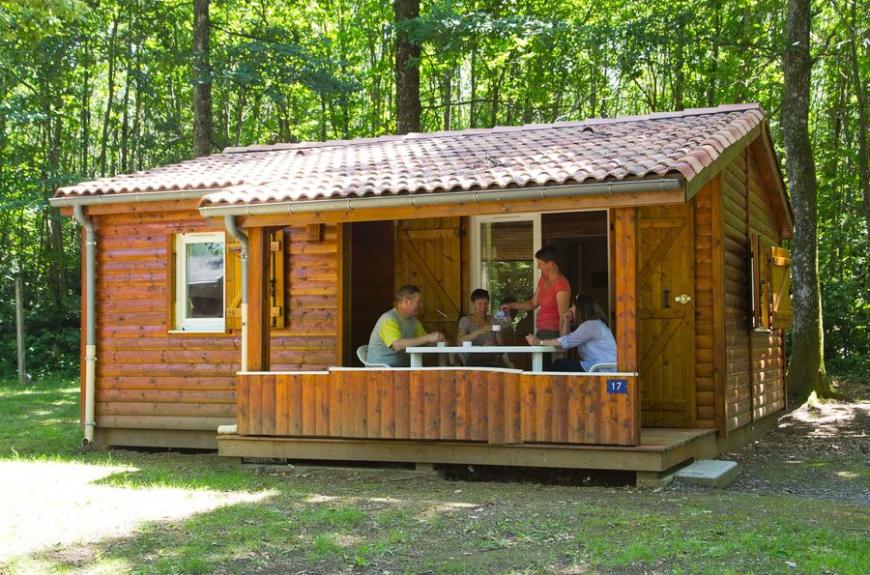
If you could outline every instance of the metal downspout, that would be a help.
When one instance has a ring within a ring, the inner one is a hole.
[[[241,248],[241,263],[242,267],[241,274],[242,279],[241,294],[241,371],[245,371],[248,369],[247,320],[247,294],[248,272],[248,252],[249,246],[247,236],[237,227],[234,215],[227,215],[225,218],[225,225],[227,232],[239,241]]]
[[[97,360],[95,302],[96,296],[95,289],[96,267],[96,240],[93,223],[84,213],[81,205],[74,205],[74,218],[86,232],[85,244],[86,306],[86,338],[85,401],[84,434],[82,445],[87,447],[93,443],[95,423],[94,407],[95,403],[95,369]]]

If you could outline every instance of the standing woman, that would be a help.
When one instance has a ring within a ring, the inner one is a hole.
[[[535,329],[535,333],[538,338],[549,339],[560,336],[560,318],[569,310],[571,289],[569,282],[561,273],[557,264],[558,252],[554,246],[545,246],[535,253],[536,266],[542,272],[534,294],[530,300],[502,304],[501,309],[505,311],[520,309],[530,311],[538,308]]]
[[[502,331],[493,330],[493,318],[489,315],[490,299],[488,290],[477,288],[471,294],[472,314],[461,318],[458,328],[458,339],[460,346],[464,342],[471,342],[475,345],[482,346],[503,345]],[[502,354],[476,353],[464,354],[465,359],[464,364],[468,366],[503,367]]]
[[[568,313],[563,318],[561,329],[562,335],[557,338],[540,338],[534,335],[528,335],[526,339],[530,345],[547,345],[558,346],[565,350],[577,347],[580,355],[580,361],[564,358],[553,362],[552,371],[573,372],[588,371],[590,367],[598,363],[616,363],[616,343],[612,333],[604,320],[604,315],[591,297],[584,294],[578,294]],[[569,333],[572,321],[579,326],[574,331]]]

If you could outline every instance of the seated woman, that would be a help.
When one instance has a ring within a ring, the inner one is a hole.
[[[558,346],[565,350],[577,347],[581,360],[561,359],[554,361],[551,371],[574,372],[588,371],[591,366],[598,363],[616,363],[616,342],[604,319],[603,313],[590,296],[578,293],[568,312],[562,319],[560,327],[561,337],[542,340],[534,335],[528,335],[526,339],[530,345],[549,345]],[[569,333],[572,321],[579,326],[573,332]]]
[[[458,328],[458,341],[460,345],[469,340],[473,345],[484,346],[503,345],[503,336],[500,327],[493,329],[494,319],[489,315],[490,301],[489,291],[482,289],[476,289],[471,293],[472,314],[461,318]],[[502,354],[492,353],[463,353],[465,366],[503,367]]]

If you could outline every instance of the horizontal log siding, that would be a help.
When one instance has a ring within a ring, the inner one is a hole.
[[[725,414],[727,431],[731,431],[784,408],[783,331],[778,329],[768,332],[753,332],[750,327],[750,264],[749,235],[758,233],[764,235],[772,244],[779,244],[781,240],[771,203],[775,200],[763,189],[758,171],[746,154],[741,154],[722,171],[722,193],[724,217],[724,230],[726,357]],[[750,185],[747,199],[747,181]]]
[[[635,445],[640,437],[634,410],[637,380],[629,377],[628,394],[606,394],[607,376],[594,377],[500,371],[448,369],[442,370],[342,370],[327,372],[256,374],[240,374],[238,385],[238,433],[243,435],[463,441],[476,441],[497,444],[528,442],[547,443]]]
[[[752,419],[756,420],[785,408],[784,330],[773,329],[768,332],[753,332],[752,337]],[[761,234],[773,245],[781,244],[780,227],[776,220],[776,216],[771,206],[776,199],[773,193],[765,190],[758,168],[758,162],[753,160],[750,169],[750,208],[751,212],[750,225],[752,232]]]
[[[695,294],[695,390],[696,427],[705,428],[716,428],[715,405],[714,325],[713,258],[720,254],[713,252],[712,197],[714,183],[712,182],[704,186],[694,198],[694,236],[695,264],[694,268]]]
[[[223,230],[202,218],[195,210],[108,214],[94,217],[98,240],[97,277],[97,332],[98,356],[95,401],[97,427],[215,431],[217,425],[236,421],[236,374],[240,368],[240,338],[238,334],[170,333],[170,249],[172,234]],[[287,327],[272,332],[271,343],[274,369],[321,369],[336,363],[337,259],[336,226],[327,226],[322,242],[305,243],[305,227],[287,228],[286,302]]]
[[[271,369],[277,371],[316,370],[340,364],[341,360],[338,348],[339,302],[339,291],[341,283],[339,276],[340,247],[338,237],[338,225],[323,225],[322,240],[309,242],[305,226],[296,226],[285,228],[285,240],[287,259],[285,263],[285,299],[286,319],[284,328],[271,330]]]
[[[225,334],[170,334],[170,248],[173,233],[216,231],[194,210],[181,211],[106,214],[94,217],[98,239],[96,312],[98,353],[95,410],[97,427],[192,430],[215,430],[217,424],[234,422],[235,417],[235,374],[239,368],[240,338]]]

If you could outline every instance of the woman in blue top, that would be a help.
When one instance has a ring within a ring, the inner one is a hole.
[[[581,293],[576,296],[568,312],[561,318],[560,327],[561,337],[542,340],[534,335],[528,335],[526,339],[530,345],[547,345],[558,346],[565,350],[577,347],[581,360],[560,359],[553,362],[552,371],[573,372],[588,371],[591,366],[598,363],[616,363],[616,342],[604,319],[603,313],[590,296]],[[569,333],[572,323],[579,324],[575,330]]]

